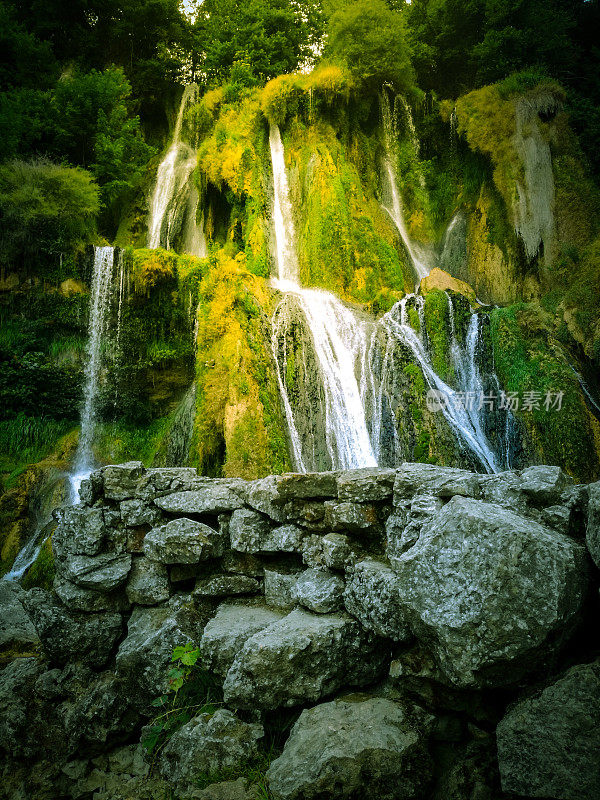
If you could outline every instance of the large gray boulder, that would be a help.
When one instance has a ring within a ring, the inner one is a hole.
[[[122,612],[130,609],[130,603],[126,596],[118,589],[110,593],[84,588],[68,580],[60,572],[56,575],[53,585],[54,591],[65,607],[74,611],[97,612],[103,611]]]
[[[68,554],[94,556],[100,552],[106,539],[108,532],[104,516],[104,510],[100,508],[90,508],[80,505],[66,507],[60,513],[60,520],[54,532],[52,541],[55,554],[59,559],[65,558]]]
[[[297,601],[296,588],[296,582],[300,573],[297,569],[286,569],[275,567],[264,569],[264,585],[265,601],[268,605],[290,610],[295,605]]]
[[[39,636],[29,616],[22,603],[24,592],[18,584],[6,581],[0,581],[0,653],[7,651],[21,654],[23,651],[36,652],[40,646]]]
[[[31,618],[43,647],[51,662],[64,665],[72,661],[83,660],[97,668],[103,666],[110,657],[123,630],[123,622],[120,614],[110,613],[71,613],[57,602],[51,593],[39,588],[28,591],[23,597],[23,602]]]
[[[127,553],[108,552],[93,556],[83,555],[69,555],[60,566],[59,571],[63,578],[85,589],[91,589],[101,592],[110,593],[125,583],[131,568],[131,555]]]
[[[283,614],[279,612],[261,605],[225,604],[220,605],[214,617],[206,624],[200,643],[200,648],[203,666],[208,669],[220,675],[225,676],[239,651],[250,637],[282,618]]]
[[[577,620],[586,592],[586,565],[584,548],[576,542],[531,520],[525,519],[499,506],[457,496],[453,498],[423,530],[417,543],[401,556],[391,558],[392,566],[400,579],[402,603],[406,607],[414,632],[434,653],[448,678],[457,685],[464,687],[508,685],[519,679],[567,639]]]
[[[139,605],[156,605],[169,599],[170,593],[167,569],[165,565],[142,556],[134,559],[130,575],[126,587],[126,594],[131,603]]]
[[[405,463],[397,470],[394,486],[394,505],[398,505],[418,494],[422,494],[444,498],[450,498],[456,495],[475,498],[480,497],[481,476],[461,469],[444,467],[419,463]]]
[[[274,527],[263,515],[248,509],[236,510],[232,515],[229,526],[232,548],[240,552],[253,553],[299,552],[305,532],[297,526],[289,524]]]
[[[382,501],[391,501],[396,473],[396,469],[370,468],[365,468],[341,472],[337,479],[338,499],[342,502],[360,503]]]
[[[396,641],[406,641],[411,635],[407,611],[402,602],[401,582],[397,574],[386,564],[369,558],[357,563],[352,571],[348,574],[344,600],[347,611],[358,619],[363,626],[381,636],[390,638]]]
[[[224,547],[223,537],[221,533],[200,522],[185,518],[173,520],[166,524],[152,529],[146,536],[144,540],[144,551],[148,558],[168,565],[173,564],[197,564],[202,561],[222,555]]]
[[[497,727],[498,758],[503,791],[529,797],[552,798],[556,800],[597,800],[600,796],[600,662],[573,667],[555,683],[534,695],[518,702],[510,709]]]
[[[313,702],[329,695],[344,685],[363,686],[379,677],[386,665],[388,657],[387,649],[380,639],[364,629],[348,615],[315,615],[301,609],[296,609],[285,617],[248,639],[236,657],[225,678],[224,693],[226,702],[236,708],[249,709],[259,708],[270,709]]]
[[[342,579],[326,569],[310,568],[301,573],[297,578],[294,589],[297,602],[312,611],[319,613],[330,613],[338,610],[342,607],[345,583]]]
[[[294,726],[281,756],[272,762],[267,773],[269,787],[275,800],[320,800],[324,798],[377,798],[381,800],[414,800],[424,797],[424,791],[431,778],[432,767],[425,740],[407,708],[384,698],[365,698],[359,697],[325,703],[304,711]]]
[[[227,709],[219,708],[212,714],[206,713],[196,716],[174,733],[162,751],[159,763],[159,769],[162,776],[172,786],[182,789],[193,783],[202,775],[213,774],[240,767],[257,755],[257,744],[264,734],[262,725],[244,723]]]
[[[201,488],[189,491],[178,492],[157,498],[154,502],[162,510],[170,513],[187,515],[204,514],[216,515],[242,508],[244,504],[243,500],[226,485],[214,480],[205,479],[205,483]]]
[[[564,473],[560,467],[543,465],[528,467],[521,472],[521,486],[522,490],[534,504],[552,505],[558,502],[564,490],[573,485],[573,479]]]
[[[592,558],[597,567],[600,569],[600,482],[596,482],[588,487],[589,496],[586,535],[586,544]]]
[[[104,495],[107,499],[120,501],[134,497],[136,493],[140,480],[144,472],[144,468],[142,462],[130,462],[120,465],[111,465],[104,467],[101,471],[103,482]]]
[[[120,644],[116,657],[116,665],[118,674],[127,680],[142,703],[154,698],[164,693],[167,687],[167,677],[171,664],[172,651],[175,647],[200,640],[203,621],[195,613],[192,607],[181,596],[175,596],[165,605],[149,607],[135,606],[128,623],[127,636]]]

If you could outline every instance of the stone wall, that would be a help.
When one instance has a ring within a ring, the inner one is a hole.
[[[278,718],[294,723],[280,740],[265,777],[273,798],[507,798],[512,795],[571,799],[599,797],[600,675],[597,617],[600,552],[600,485],[576,485],[556,467],[537,467],[491,476],[421,464],[335,473],[277,475],[256,481],[204,478],[191,468],[151,469],[132,463],[102,468],[81,486],[82,505],[60,510],[53,544],[57,573],[53,593],[0,583],[0,652],[6,665],[0,674],[0,747],[5,756],[4,797],[145,798],[173,789],[178,797],[251,798],[257,794],[244,778],[200,790],[192,787],[208,775],[225,776],[263,758]],[[199,663],[224,689],[219,710],[194,715],[149,762],[138,742],[154,711],[151,703],[166,692],[174,647],[191,643],[200,647]]]

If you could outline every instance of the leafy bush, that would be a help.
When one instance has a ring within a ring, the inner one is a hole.
[[[55,256],[72,248],[79,248],[94,239],[96,227],[96,216],[99,210],[99,195],[98,188],[90,174],[83,169],[64,167],[44,159],[28,161],[14,160],[0,167],[0,222],[1,228],[0,255],[4,260],[30,264],[41,255]]]
[[[403,16],[390,10],[383,0],[359,0],[348,5],[344,5],[330,19],[327,54],[347,65],[348,69],[358,84],[371,91],[378,91],[384,83],[391,83],[397,92],[405,93],[414,86],[415,78],[406,37],[406,30]]]

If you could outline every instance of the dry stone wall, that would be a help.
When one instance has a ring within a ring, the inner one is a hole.
[[[384,798],[471,797],[477,789],[448,789],[454,778],[431,760],[435,741],[460,741],[455,750],[466,763],[485,740],[488,763],[482,778],[474,768],[470,777],[504,790],[560,798],[578,797],[566,778],[551,782],[545,761],[535,771],[518,760],[542,757],[543,718],[547,698],[575,696],[581,674],[591,698],[598,668],[573,670],[562,680],[573,651],[590,664],[598,655],[597,633],[586,638],[585,623],[598,608],[598,574],[587,547],[597,559],[598,487],[575,485],[559,468],[542,466],[491,476],[422,464],[334,473],[278,475],[255,481],[205,478],[191,468],[145,469],[138,462],[99,469],[81,487],[81,505],[61,510],[53,539],[57,572],[53,592],[1,585],[0,601],[10,616],[0,629],[2,645],[29,657],[10,660],[0,674],[0,691],[9,704],[0,715],[1,744],[15,781],[14,761],[44,763],[47,774],[59,770],[62,796],[92,797],[91,758],[118,751],[132,763],[127,796],[141,797],[151,779],[137,744],[153,700],[165,692],[174,647],[190,642],[200,647],[200,664],[222,684],[224,703],[219,715],[198,714],[177,732],[154,765],[154,775],[185,797],[200,772],[228,769],[252,759],[273,713],[289,713],[297,718],[286,744],[266,775],[275,799],[378,796]],[[565,725],[557,729],[556,752],[562,734],[577,738],[578,771],[590,770],[582,797],[600,793],[600,778],[593,772],[600,710],[599,698],[576,706],[591,724],[577,732]],[[560,689],[523,702],[523,713],[535,714],[535,724],[524,729],[518,703],[524,686],[557,681]],[[497,764],[493,728],[507,712],[500,726],[500,769]],[[466,720],[482,729],[472,741],[464,738]]]

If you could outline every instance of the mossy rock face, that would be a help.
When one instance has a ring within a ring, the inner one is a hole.
[[[232,260],[222,253],[213,258],[208,272],[199,289],[197,347],[197,394],[195,423],[190,459],[204,474],[254,478],[285,471],[289,466],[287,439],[270,345],[270,315],[273,309],[273,297],[264,280],[247,271],[243,254]]]
[[[596,480],[600,474],[600,424],[590,411],[569,358],[553,335],[549,316],[536,304],[520,304],[503,309],[495,309],[491,314],[491,331],[496,369],[504,391],[516,393],[520,400],[520,408],[515,414],[527,433],[528,445],[527,462],[558,465],[580,482]],[[551,406],[544,408],[544,402],[548,392],[554,397],[559,393],[563,393],[560,410]],[[527,392],[536,404],[529,409],[523,406]]]

